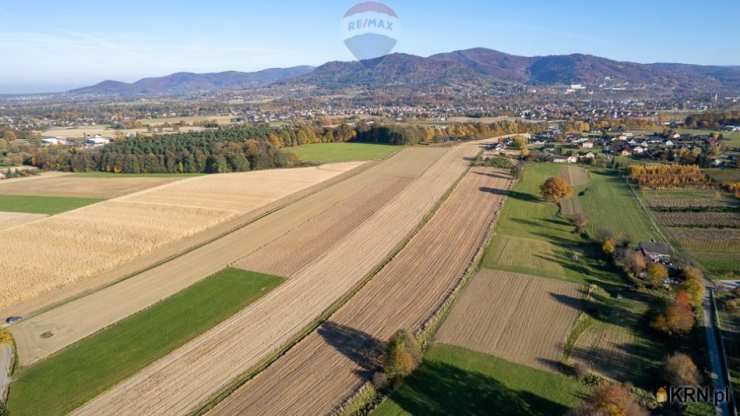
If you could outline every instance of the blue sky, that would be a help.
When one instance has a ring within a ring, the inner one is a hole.
[[[179,71],[206,72],[229,70],[246,71],[303,64],[317,65],[327,61],[354,59],[342,43],[339,19],[356,1],[327,0],[315,1],[284,0],[280,1],[218,0],[203,1],[129,0],[125,2],[37,0],[3,0],[0,4],[0,92],[33,92],[65,89],[111,79],[131,81],[147,76],[157,76]],[[422,55],[480,46],[523,55],[542,55],[578,52],[637,62],[677,62],[703,64],[740,65],[740,0],[677,1],[655,0],[533,0],[521,2],[494,0],[416,1],[398,0],[385,2],[401,16],[402,32],[396,51]]]

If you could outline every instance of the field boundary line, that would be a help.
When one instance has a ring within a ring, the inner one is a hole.
[[[414,335],[421,345],[422,350],[427,350],[436,333],[445,321],[458,298],[459,293],[466,288],[480,269],[487,248],[495,236],[495,227],[507,200],[507,195],[502,201],[492,220],[491,224],[476,253],[471,260],[466,270],[458,280],[454,288],[450,290],[445,299],[433,313],[420,326]],[[329,414],[336,416],[352,416],[368,414],[387,397],[376,390],[372,382],[365,382],[349,397]],[[508,191],[512,189],[517,179],[513,178],[508,183]]]
[[[292,338],[274,351],[261,359],[258,363],[207,399],[202,406],[190,413],[191,416],[200,416],[205,414],[232,393],[266,369],[325,322],[343,306],[369,282],[389,263],[399,254],[402,250],[430,220],[473,166],[471,162],[458,178],[450,185],[446,191],[435,203],[413,230],[393,248],[386,258],[380,262],[349,291],[336,300],[315,319],[301,330]],[[428,171],[434,164],[423,170]]]
[[[90,289],[38,309],[24,316],[24,321],[32,318],[74,301],[93,294],[163,265],[234,233],[270,215],[283,209],[292,204],[309,197],[329,187],[349,179],[365,171],[378,163],[372,162],[366,162],[358,167],[288,196],[280,199],[261,208],[248,212],[220,225],[227,228],[216,236],[207,239],[173,254],[153,263],[148,266],[97,287]],[[176,181],[173,183],[180,183],[183,181]],[[204,230],[200,234],[209,232]],[[167,186],[172,184],[164,184]]]

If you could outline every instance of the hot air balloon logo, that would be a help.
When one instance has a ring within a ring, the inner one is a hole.
[[[358,3],[346,12],[341,21],[344,43],[356,58],[360,60],[366,60],[381,57],[391,52],[398,42],[400,31],[400,19],[393,9],[383,3],[372,1]]]

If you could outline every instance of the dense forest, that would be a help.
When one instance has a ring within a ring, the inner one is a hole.
[[[472,123],[437,126],[418,126],[400,125],[378,126],[363,124],[352,126],[345,124],[329,127],[306,125],[276,128],[264,127],[231,127],[205,131],[148,137],[139,136],[120,140],[98,148],[70,148],[53,146],[34,149],[30,163],[42,169],[81,172],[88,171],[98,171],[118,173],[217,173],[236,172],[292,166],[297,162],[293,154],[283,148],[306,144],[356,141],[402,145],[488,137],[541,130],[544,126],[520,121],[501,121],[493,124]]]
[[[259,128],[232,128],[194,133],[185,133],[152,137],[136,137],[117,141],[94,149],[49,147],[38,149],[33,154],[32,165],[45,169],[80,172],[89,171],[99,171],[119,173],[214,173],[237,172],[290,166],[291,162],[290,155],[279,151],[277,147],[267,140],[268,130]]]

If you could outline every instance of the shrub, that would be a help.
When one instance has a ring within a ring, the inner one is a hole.
[[[680,289],[687,294],[689,300],[689,304],[695,307],[699,307],[703,302],[704,297],[705,293],[705,287],[702,281],[695,279],[687,279],[681,284]]]
[[[668,357],[663,368],[665,381],[674,386],[689,386],[700,385],[701,381],[701,375],[697,367],[688,355],[681,353],[677,353]]]
[[[589,396],[579,408],[572,410],[569,414],[575,416],[612,415],[627,416],[647,416],[648,412],[640,406],[633,396],[628,387],[613,383],[609,383],[595,388]]]
[[[625,260],[625,265],[629,271],[634,275],[639,275],[644,272],[647,266],[647,262],[641,252],[634,250],[628,250]]]
[[[616,248],[616,242],[612,239],[609,238],[605,240],[604,241],[602,245],[602,251],[606,254],[611,256],[615,252]]]
[[[407,376],[412,373],[421,361],[421,352],[417,342],[406,330],[399,330],[389,340],[384,358],[384,371],[387,378],[395,387]]]

